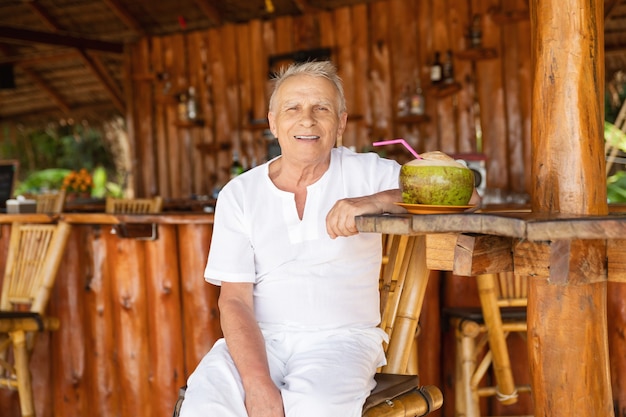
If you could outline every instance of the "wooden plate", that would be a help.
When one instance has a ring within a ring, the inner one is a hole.
[[[475,207],[474,205],[434,205],[414,204],[400,203],[394,203],[406,209],[409,213],[414,214],[437,214],[456,213],[460,213]]]

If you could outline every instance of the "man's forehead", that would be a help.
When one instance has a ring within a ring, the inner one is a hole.
[[[288,99],[290,97],[294,98],[303,95],[313,95],[317,97],[326,97],[329,99],[335,99],[337,95],[337,92],[330,81],[321,77],[309,77],[305,80],[301,79],[304,77],[299,76],[299,80],[291,79],[296,77],[294,76],[283,83],[279,88],[276,95],[282,100]]]

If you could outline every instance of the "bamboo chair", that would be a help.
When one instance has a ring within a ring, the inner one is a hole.
[[[29,369],[29,361],[38,332],[56,330],[60,327],[58,319],[46,315],[46,309],[71,228],[68,223],[60,222],[56,224],[28,224],[12,223],[10,239],[0,301],[0,387],[18,391],[21,412],[21,416],[35,416],[31,376]]]
[[[61,213],[64,207],[66,198],[66,190],[61,190],[54,193],[47,193],[39,194],[34,197],[36,201],[36,213]]]
[[[415,243],[415,237],[395,235],[391,236],[383,235],[383,261],[381,267],[381,282],[380,286],[382,319],[380,325],[390,336],[390,343],[384,346],[387,358],[387,364],[379,370],[375,377],[377,385],[365,402],[362,417],[414,417],[425,416],[442,407],[443,399],[441,391],[435,386],[420,386],[417,371],[417,353],[415,342],[417,331],[417,319],[420,307],[414,302],[417,285],[416,281],[420,277],[416,274],[411,274],[411,256]],[[174,409],[173,417],[178,417],[185,392],[185,386],[179,390],[179,397]]]
[[[105,212],[108,213],[142,214],[149,213],[158,213],[162,211],[163,204],[161,196],[157,196],[152,198],[117,198],[107,197],[106,201]]]
[[[480,309],[462,308],[448,309],[444,312],[450,317],[455,330],[456,350],[455,417],[481,417],[480,398],[494,396],[504,405],[516,404],[519,392],[530,392],[530,385],[516,385],[511,368],[511,363],[506,340],[510,332],[520,332],[525,337],[527,329],[526,313],[527,299],[527,284],[526,277],[514,275],[513,273],[501,273],[476,276],[481,306]],[[487,372],[492,369],[494,384],[486,380]]]

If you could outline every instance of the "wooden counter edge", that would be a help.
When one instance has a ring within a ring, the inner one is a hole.
[[[29,223],[52,223],[58,221],[65,221],[71,224],[119,224],[123,223],[132,224],[212,224],[215,216],[211,213],[170,213],[148,214],[118,214],[96,213],[61,213],[59,214],[6,214],[0,215],[0,224],[8,224],[16,222]]]

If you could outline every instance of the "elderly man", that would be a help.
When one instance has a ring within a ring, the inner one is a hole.
[[[354,216],[371,213],[405,212],[393,202],[401,201],[398,180],[400,166],[373,153],[361,154],[334,146],[346,127],[347,113],[342,84],[331,62],[312,62],[290,66],[277,74],[268,114],[271,131],[279,139],[282,155],[231,180],[220,193],[216,207],[214,229],[205,275],[206,281],[221,286],[219,305],[224,338],[217,341],[190,377],[180,416],[229,417],[360,417],[363,403],[374,385],[373,376],[385,360],[382,345],[385,335],[380,329],[378,281],[381,258],[381,240],[378,234],[358,234]]]

